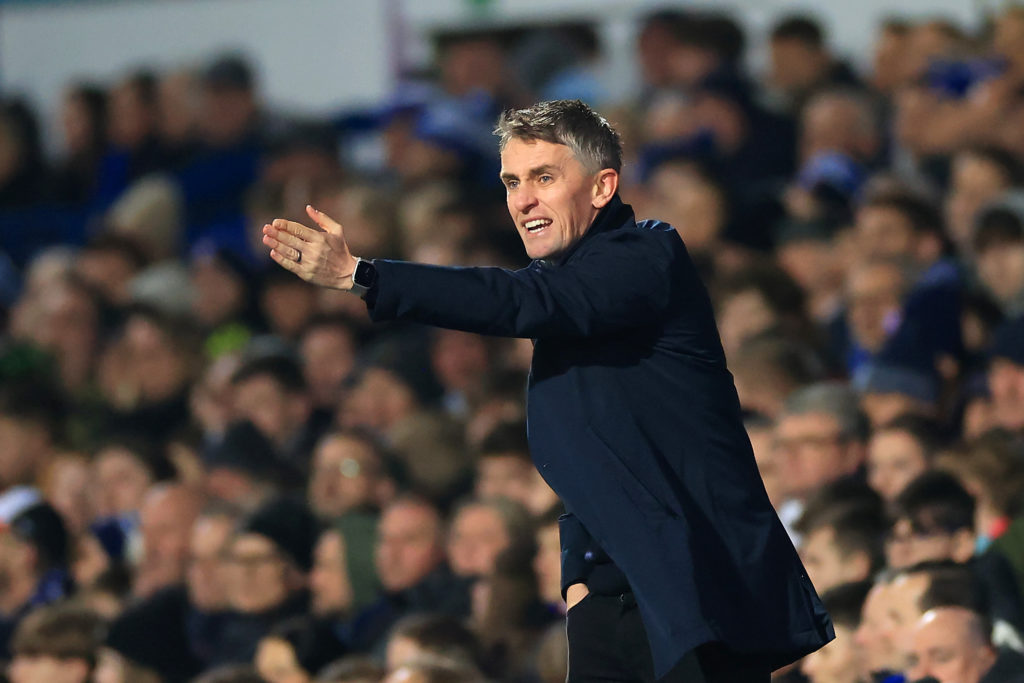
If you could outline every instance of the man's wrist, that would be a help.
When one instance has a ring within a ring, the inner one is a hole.
[[[367,293],[376,285],[377,273],[376,268],[372,261],[367,260],[355,257],[353,269],[349,279],[347,290],[365,299]]]

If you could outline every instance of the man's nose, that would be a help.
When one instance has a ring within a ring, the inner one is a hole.
[[[513,206],[515,210],[521,213],[526,213],[537,204],[537,198],[535,193],[526,185],[522,185],[515,193],[513,199]]]

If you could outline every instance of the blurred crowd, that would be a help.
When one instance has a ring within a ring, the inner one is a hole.
[[[747,37],[731,15],[667,10],[636,17],[635,52],[638,78],[627,101],[611,101],[598,31],[581,23],[439,33],[431,67],[409,74],[380,105],[310,121],[267,110],[252,66],[237,53],[176,70],[137,70],[112,83],[70,83],[63,95],[58,140],[44,141],[32,109],[13,96],[0,101],[0,652],[12,683],[307,682],[564,682],[566,654],[557,521],[561,504],[529,460],[523,404],[532,343],[403,325],[371,326],[361,299],[315,288],[273,265],[259,242],[261,226],[277,216],[302,221],[307,203],[342,222],[353,254],[449,265],[522,267],[526,260],[504,205],[493,126],[500,110],[556,97],[585,99],[622,131],[627,159],[620,193],[640,217],[670,221],[705,277],[763,481],[836,625],[837,640],[776,678],[831,683],[933,679],[946,683],[1024,681],[1024,54],[1024,9],[1011,7],[972,31],[940,18],[883,21],[859,70],[835,53],[813,16],[785,16],[771,27],[764,73],[748,70]]]

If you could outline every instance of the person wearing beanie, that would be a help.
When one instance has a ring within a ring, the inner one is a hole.
[[[309,573],[313,566],[313,552],[319,531],[317,522],[311,511],[302,503],[286,498],[278,498],[265,503],[241,523],[226,546],[229,613],[224,618],[220,641],[209,663],[216,664],[252,661],[258,642],[278,623],[288,618],[308,613],[310,598],[307,588]]]
[[[254,510],[269,499],[279,485],[298,483],[298,475],[293,469],[279,459],[269,439],[249,420],[241,420],[230,425],[222,438],[208,447],[203,456],[206,472],[205,488],[208,495],[213,498],[249,511]]]
[[[8,657],[8,643],[19,622],[33,609],[59,600],[69,594],[71,583],[67,569],[69,544],[66,528],[59,514],[48,503],[37,503],[21,511],[7,524],[0,526],[0,660]]]

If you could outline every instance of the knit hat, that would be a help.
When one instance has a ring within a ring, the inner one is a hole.
[[[260,480],[271,481],[275,479],[279,468],[278,458],[270,441],[249,421],[245,420],[231,424],[221,440],[207,449],[204,455],[204,462],[209,469],[222,468],[240,471]]]
[[[319,532],[318,524],[313,514],[305,504],[288,498],[278,498],[263,505],[241,524],[238,532],[258,534],[268,539],[304,572],[309,572],[313,564],[313,552]]]
[[[7,527],[8,531],[23,541],[35,547],[40,557],[39,561],[44,569],[66,568],[69,549],[69,540],[65,525],[59,514],[46,502],[30,506],[14,516]]]

